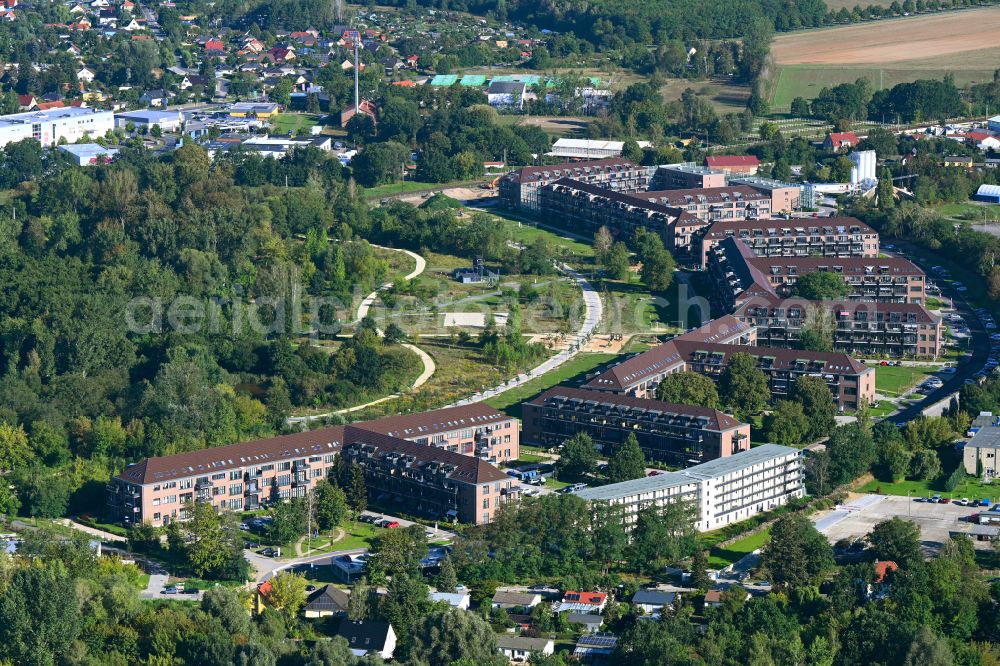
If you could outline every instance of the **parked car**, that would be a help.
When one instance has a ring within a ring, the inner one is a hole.
[[[167,595],[177,594],[178,590],[173,586],[172,586],[165,588],[162,592],[162,594],[169,594]]]
[[[258,551],[258,555],[259,554],[266,557],[272,557],[275,552],[273,548],[268,547]]]
[[[951,499],[949,498],[942,498],[940,501],[941,504],[949,504],[951,501]]]
[[[970,502],[968,498],[963,498],[955,501],[955,504],[962,506],[969,506]]]
[[[938,503],[942,500],[942,496],[939,494],[935,494],[928,500],[932,503]]]
[[[393,520],[385,520],[381,525],[383,528],[392,529],[400,527],[400,522]]]

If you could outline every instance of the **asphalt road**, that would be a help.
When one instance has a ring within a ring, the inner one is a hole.
[[[889,417],[895,422],[906,422],[918,418],[924,408],[941,400],[961,389],[965,381],[981,370],[989,355],[991,347],[989,335],[979,318],[963,295],[952,288],[949,283],[937,280],[938,285],[944,294],[952,299],[956,310],[964,319],[970,330],[970,350],[972,354],[971,360],[959,365],[956,372],[938,389],[930,393],[922,400]],[[912,248],[909,244],[896,242],[908,255],[912,255]],[[925,272],[929,273],[929,267],[914,260],[911,256],[905,257],[920,266]]]

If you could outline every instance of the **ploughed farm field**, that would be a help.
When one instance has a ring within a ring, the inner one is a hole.
[[[772,105],[776,111],[786,110],[794,97],[814,98],[824,88],[866,76],[877,90],[922,78],[940,78],[952,72],[958,85],[989,81],[1000,62],[1000,6],[958,11],[951,11],[781,34],[775,38],[772,49],[775,65]]]

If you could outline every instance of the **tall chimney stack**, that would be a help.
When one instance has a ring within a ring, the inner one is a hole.
[[[359,80],[359,70],[360,66],[359,57],[359,52],[360,30],[358,34],[358,39],[355,40],[354,49],[355,53],[354,64],[354,87],[355,109],[356,114],[360,112]]]

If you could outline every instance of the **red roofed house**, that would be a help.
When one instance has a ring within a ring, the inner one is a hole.
[[[398,81],[392,82],[392,85],[403,87],[415,87],[416,83],[412,80],[402,80]],[[352,109],[353,111],[353,106]]]
[[[858,146],[859,139],[855,133],[851,132],[834,132],[828,134],[823,144],[824,149],[838,151],[844,148],[852,148]]]
[[[19,110],[26,111],[34,110],[37,106],[37,102],[33,95],[18,95]]]
[[[759,169],[760,163],[757,157],[751,155],[745,156],[719,155],[706,157],[706,166],[711,169],[720,170],[729,175],[755,175]]]
[[[225,54],[225,46],[221,39],[210,39],[205,42],[204,48],[206,53],[215,54]]]
[[[369,116],[373,122],[377,121],[376,113],[377,109],[374,103],[368,100],[361,100],[357,112]],[[357,113],[353,103],[341,112],[340,119],[340,127],[346,127],[348,121]]]
[[[889,572],[894,572],[899,569],[898,565],[893,561],[877,561],[874,566],[875,572],[874,583],[883,583]]]
[[[60,100],[49,102],[37,103],[37,109],[43,111],[52,109],[57,108],[62,108],[66,105]]]
[[[412,55],[405,58],[407,65],[411,67],[416,67],[418,62],[418,55]]]
[[[562,610],[571,609],[588,610],[600,613],[607,604],[607,593],[574,591],[566,591],[563,596],[562,603],[560,607]]]
[[[889,586],[886,580],[890,572],[898,571],[899,567],[894,561],[876,561],[874,567],[875,573],[874,577],[867,587],[867,592],[869,599],[879,599],[883,598],[888,594]]]

